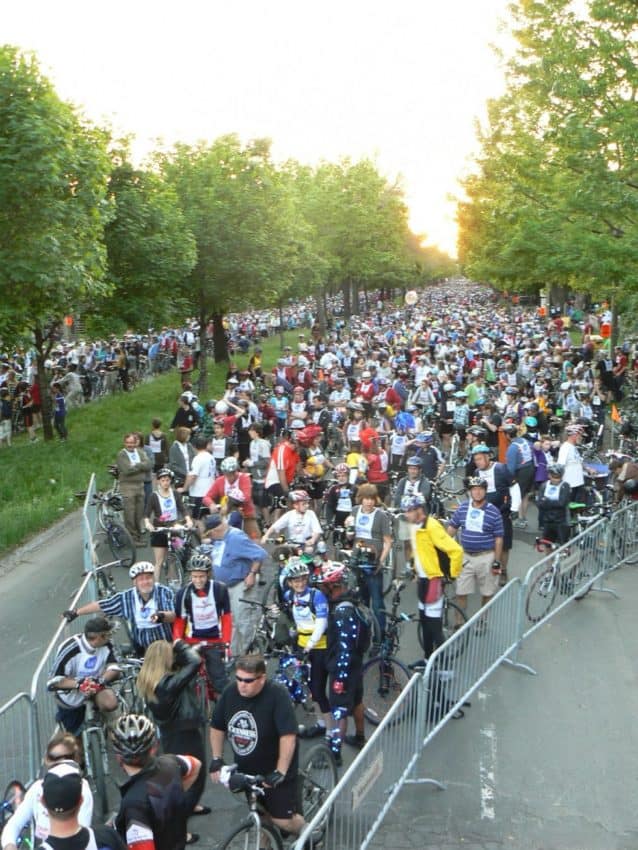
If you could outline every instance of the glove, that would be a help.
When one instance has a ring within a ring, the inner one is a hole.
[[[344,682],[336,680],[332,684],[332,691],[336,694],[340,694],[344,693],[345,688],[344,686]]]
[[[265,783],[271,787],[274,788],[280,785],[284,781],[285,777],[280,771],[276,770],[265,776]]]
[[[160,611],[155,614],[151,617],[151,621],[155,623],[163,623],[165,620],[165,612]]]
[[[500,575],[502,570],[501,566],[501,562],[498,560],[494,560],[492,563],[491,567],[491,571],[493,575]]]
[[[78,616],[77,609],[69,609],[64,611],[62,615],[69,623],[76,619]]]
[[[92,695],[97,693],[104,689],[104,685],[95,679],[87,677],[80,682],[79,688],[80,692],[86,695]]]
[[[223,758],[212,758],[209,764],[209,773],[215,773],[219,772],[225,763]]]

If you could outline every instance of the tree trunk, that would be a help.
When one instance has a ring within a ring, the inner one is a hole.
[[[316,313],[316,321],[319,326],[321,335],[324,336],[326,332],[326,317],[325,290],[323,287],[321,291],[315,295]]]
[[[367,288],[364,288],[364,297],[365,309],[366,313],[370,313],[369,299],[368,292]]]
[[[52,441],[54,437],[52,421],[51,400],[50,390],[47,384],[47,380],[45,364],[47,353],[45,353],[45,340],[39,325],[35,330],[34,335],[37,369],[36,380],[40,393],[43,431],[44,441]]]
[[[216,363],[229,361],[227,343],[223,323],[223,314],[219,312],[212,312],[213,330],[214,358]]]
[[[283,304],[281,300],[279,303],[279,327],[280,347],[280,351],[284,352],[285,340],[284,334],[285,332],[284,323]]]
[[[351,314],[357,316],[360,314],[359,294],[358,287],[358,282],[354,279],[350,280],[351,288]]]
[[[618,326],[619,319],[618,312],[617,299],[614,291],[613,290],[610,299],[610,306],[612,314],[611,327],[610,350],[610,357],[613,359],[615,349],[618,344],[619,329]]]
[[[350,281],[351,280],[347,279],[342,282],[341,287],[343,296],[343,300],[344,316],[347,320],[352,315],[351,310],[350,285]]]
[[[207,393],[207,379],[208,375],[207,362],[207,335],[206,331],[208,318],[205,309],[204,302],[204,298],[200,297],[199,313],[200,337],[200,353],[199,364],[198,393],[201,397]]]

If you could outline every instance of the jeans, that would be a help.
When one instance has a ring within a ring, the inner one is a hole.
[[[382,637],[385,632],[385,606],[382,589],[383,583],[382,573],[380,569],[378,573],[366,573],[362,572],[362,578],[360,586],[362,601],[371,607],[378,621],[381,634]]]

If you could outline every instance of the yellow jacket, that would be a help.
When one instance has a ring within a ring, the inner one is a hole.
[[[462,570],[463,556],[463,550],[460,544],[446,532],[442,524],[434,518],[429,516],[424,527],[416,529],[413,534],[414,565],[418,577],[434,578],[444,575],[440,567],[437,549],[442,550],[448,554],[450,559],[450,574],[452,578],[456,578]]]

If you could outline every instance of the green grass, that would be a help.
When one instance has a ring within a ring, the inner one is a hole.
[[[121,448],[124,433],[135,430],[148,433],[153,417],[160,417],[166,432],[178,406],[177,401],[180,391],[180,378],[175,370],[139,386],[134,392],[106,397],[69,412],[67,416],[68,441],[62,444],[57,437],[51,443],[41,440],[42,431],[37,431],[40,441],[31,444],[24,434],[14,435],[11,448],[0,447],[0,555],[23,543],[36,533],[50,526],[70,511],[76,510],[82,503],[74,494],[86,490],[91,474],[95,472],[98,489],[109,487],[112,480],[106,469]],[[217,398],[222,394],[227,364],[213,364],[209,359],[208,398]],[[279,355],[279,336],[263,340],[263,363],[266,370],[270,369]],[[241,368],[247,364],[249,356],[239,355],[233,359]],[[298,331],[285,334],[287,343],[294,346]]]

